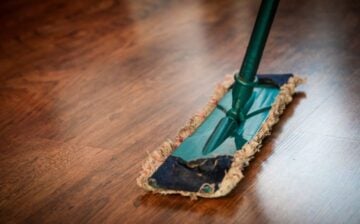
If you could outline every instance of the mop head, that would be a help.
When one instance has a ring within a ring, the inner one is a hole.
[[[223,117],[231,102],[231,89],[234,79],[232,75],[226,76],[224,81],[216,87],[215,91],[210,100],[200,113],[195,114],[178,133],[174,140],[167,140],[157,149],[150,154],[144,163],[137,181],[138,185],[146,190],[163,194],[179,194],[193,198],[201,197],[214,198],[227,195],[239,182],[244,177],[242,172],[249,162],[260,149],[262,141],[266,136],[270,135],[271,127],[277,123],[287,104],[291,102],[296,86],[304,82],[302,78],[288,74],[283,75],[257,75],[258,80],[270,81],[279,87],[275,89],[254,89],[253,101],[249,108],[250,113],[268,106],[268,109],[247,119],[238,129],[234,137],[227,140],[216,150],[208,155],[201,154],[205,142],[198,140],[208,138],[219,119]]]

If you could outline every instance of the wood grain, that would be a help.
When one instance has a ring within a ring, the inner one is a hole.
[[[300,88],[271,136],[267,138],[261,151],[245,171],[246,176],[231,194],[221,199],[192,201],[181,196],[162,196],[149,194],[137,187],[135,181],[144,158],[164,140],[173,137],[186,120],[206,103],[216,84],[222,80],[224,75],[238,69],[243,56],[260,2],[247,0],[199,1],[181,0],[165,1],[157,0],[125,1],[121,0],[39,1],[14,0],[0,2],[0,18],[2,26],[0,35],[0,223],[289,223],[360,223],[360,115],[360,67],[359,2],[354,0],[282,1],[260,67],[260,73],[285,73],[290,72],[306,75],[308,83]]]

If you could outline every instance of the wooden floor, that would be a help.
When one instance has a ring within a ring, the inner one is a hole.
[[[64,0],[16,0],[0,2],[0,223],[270,223],[360,223],[360,49],[359,0],[315,0],[300,1],[290,0],[281,2],[260,68],[260,73],[296,73],[308,78],[308,84],[301,87],[273,132],[245,172],[245,178],[228,197],[213,200],[203,199],[192,201],[185,197],[151,195],[137,187],[135,179],[147,154],[168,138],[173,138],[179,128],[206,103],[216,84],[222,80],[224,75],[237,70],[243,57],[259,4],[253,0],[191,1],[145,0],[141,1],[89,0],[68,1]]]

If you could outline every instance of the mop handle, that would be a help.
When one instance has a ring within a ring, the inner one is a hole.
[[[232,90],[232,108],[226,112],[226,116],[221,119],[206,142],[202,150],[204,155],[208,154],[215,150],[220,145],[230,136],[231,136],[236,127],[240,125],[240,123],[246,120],[247,111],[244,109],[253,92],[255,77],[266,41],[276,10],[279,0],[263,0],[261,4],[255,24],[245,56],[244,60],[239,73],[235,75],[235,83]]]
[[[253,82],[255,79],[255,77],[263,52],[268,35],[274,18],[279,1],[280,0],[262,0],[262,1],[256,20],[247,49],[241,68],[236,78],[239,78],[247,82]]]
[[[245,118],[245,113],[243,109],[246,104],[248,100],[251,96],[254,88],[250,86],[255,81],[256,74],[260,61],[265,45],[276,11],[279,1],[280,0],[263,0],[260,7],[254,27],[251,36],[247,50],[240,70],[235,76],[235,82],[232,94],[233,98],[232,107],[226,114],[239,122],[243,121]]]

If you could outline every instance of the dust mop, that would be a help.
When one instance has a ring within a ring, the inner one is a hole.
[[[273,125],[277,123],[287,104],[291,102],[296,86],[304,81],[300,78],[291,74],[271,75],[256,75],[266,41],[278,4],[279,0],[263,0],[261,5],[244,59],[240,71],[233,76],[227,76],[222,84],[218,85],[211,99],[201,112],[192,117],[188,122],[179,132],[173,141],[167,140],[156,150],[152,152],[144,163],[140,175],[137,180],[138,185],[149,191],[165,194],[180,194],[185,196],[213,198],[223,196],[229,193],[243,177],[242,171],[260,148],[262,140],[269,135]]]

